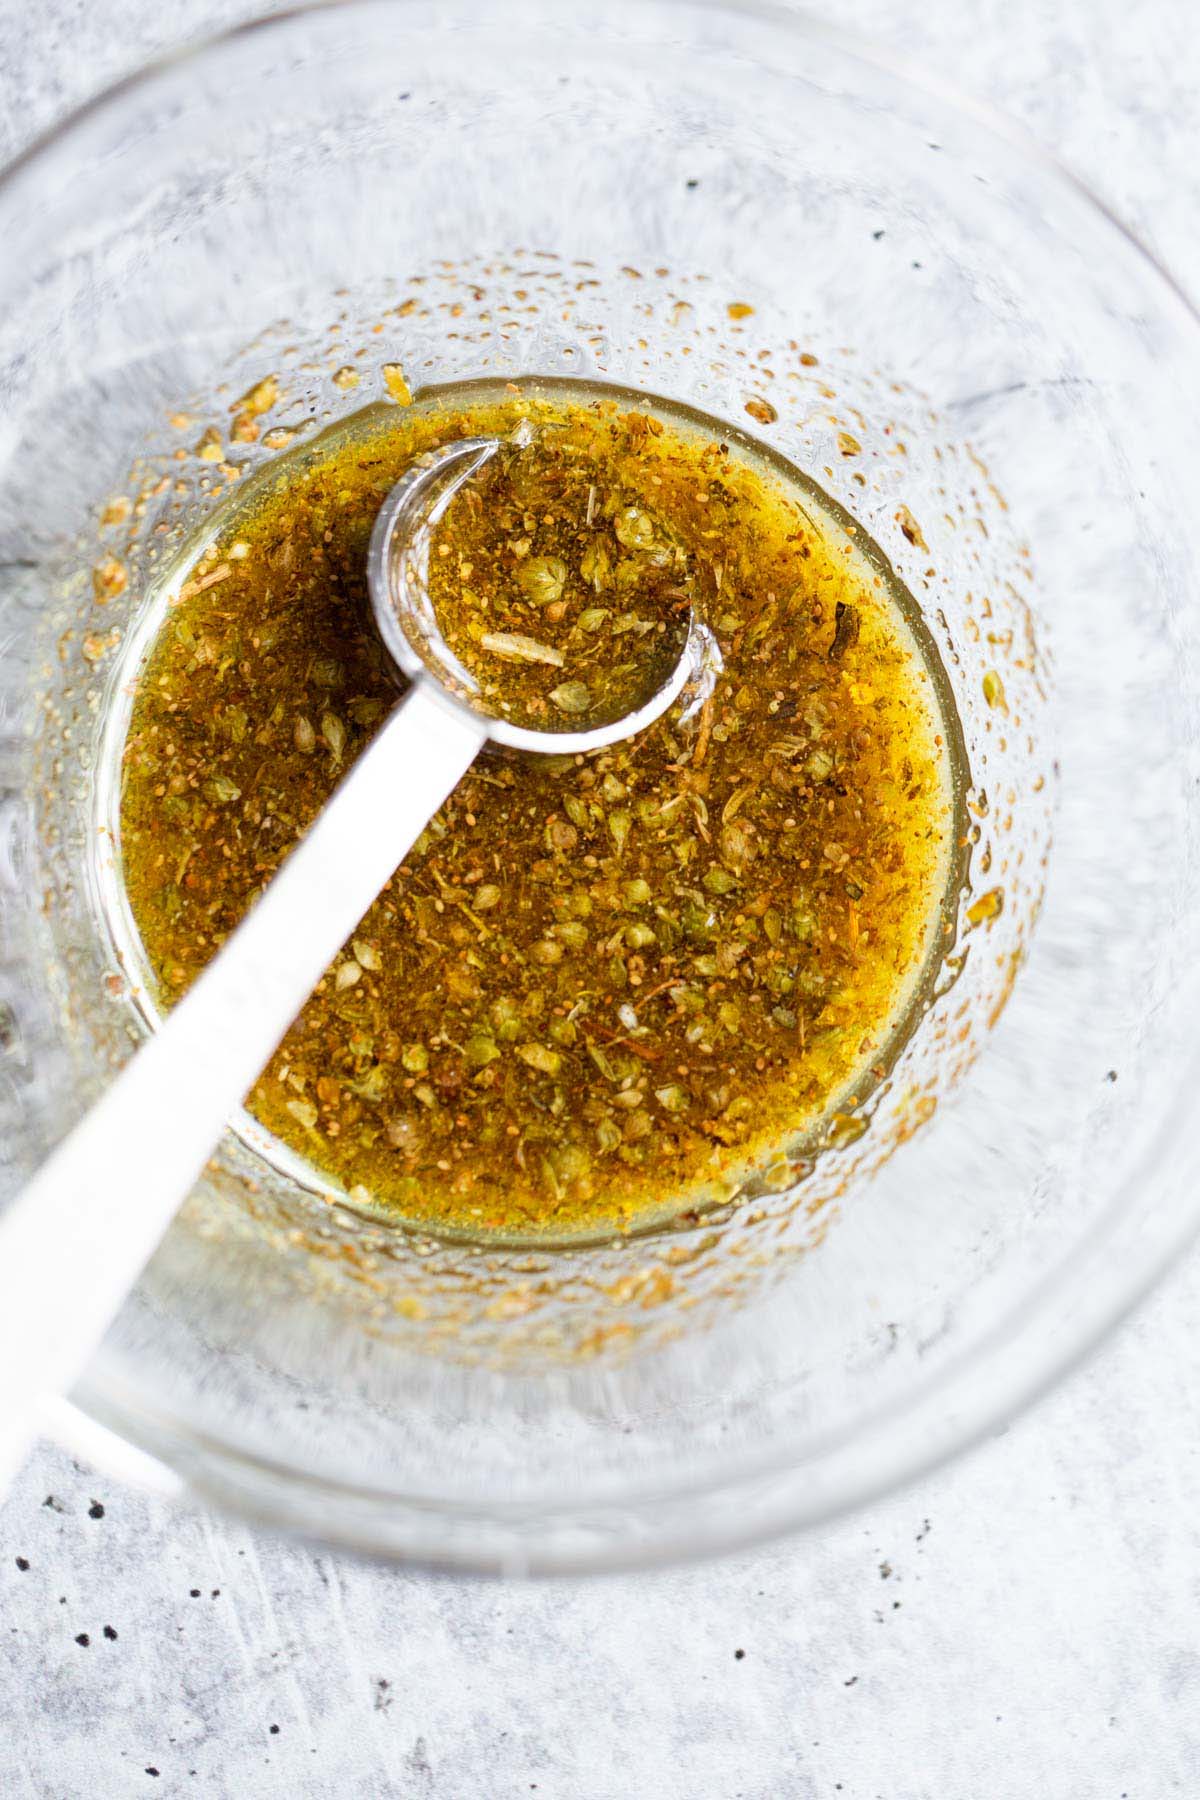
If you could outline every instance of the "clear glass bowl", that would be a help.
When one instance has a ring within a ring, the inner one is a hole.
[[[630,0],[584,16],[553,4],[388,4],[294,11],[159,64],[100,98],[27,154],[0,182],[0,1140],[0,1181],[12,1192],[145,1031],[114,944],[106,826],[114,801],[112,728],[156,568],[230,479],[281,441],[383,393],[380,365],[399,360],[413,386],[474,376],[573,375],[629,383],[722,416],[794,460],[861,520],[917,595],[952,682],[971,757],[971,879],[945,975],[862,1131],[841,1129],[817,1164],[782,1155],[720,1213],[668,1232],[565,1250],[438,1243],[361,1218],[230,1134],[58,1422],[80,1448],[205,1502],[388,1555],[477,1568],[579,1569],[699,1553],[826,1518],[913,1474],[1000,1422],[1069,1363],[1143,1291],[1196,1225],[1197,905],[1197,322],[1166,276],[1069,178],[995,121],[901,74],[890,61],[771,6]],[[281,391],[253,443],[231,431],[238,395],[271,372]]]

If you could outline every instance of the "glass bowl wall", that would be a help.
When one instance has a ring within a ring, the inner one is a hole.
[[[286,1179],[232,1135],[184,1210],[74,1397],[77,1419],[102,1423],[200,1498],[384,1553],[478,1567],[586,1567],[699,1551],[827,1516],[911,1473],[1007,1415],[1133,1300],[1196,1222],[1196,1156],[1188,1126],[1196,1043],[1196,322],[1167,279],[1071,180],[985,118],[912,84],[886,62],[771,7],[621,2],[590,18],[532,4],[359,4],[291,13],[158,65],[87,108],[23,159],[0,184],[0,899],[0,1178],[11,1193],[145,1031],[104,917],[105,820],[114,799],[104,736],[156,570],[241,467],[385,390],[379,369],[398,360],[413,387],[474,376],[587,377],[644,388],[717,414],[795,461],[858,518],[918,597],[953,684],[971,755],[971,880],[946,978],[860,1136],[839,1143],[811,1169],[777,1160],[739,1202],[687,1229],[565,1251],[441,1244],[367,1222]],[[238,396],[270,372],[281,392],[253,445],[230,437]],[[119,594],[91,574],[113,556],[130,577]],[[114,495],[135,504],[129,519],[100,524]]]

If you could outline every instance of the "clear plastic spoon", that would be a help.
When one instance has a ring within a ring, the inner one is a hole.
[[[66,1391],[92,1353],[249,1089],[332,959],[489,737],[512,748],[558,755],[595,750],[641,731],[663,712],[710,661],[709,634],[693,617],[678,662],[661,688],[639,709],[592,731],[535,731],[483,712],[477,683],[446,646],[432,609],[425,574],[433,529],[460,488],[500,447],[501,439],[458,440],[425,457],[392,490],[378,515],[369,550],[369,586],[375,619],[387,647],[413,684],[294,851],[204,972],[0,1218],[0,1483],[16,1469],[37,1429],[39,1399]]]

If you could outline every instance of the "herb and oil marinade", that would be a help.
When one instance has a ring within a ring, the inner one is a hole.
[[[885,1073],[947,941],[961,869],[962,745],[941,671],[914,604],[854,524],[803,480],[712,420],[581,385],[479,386],[366,411],[265,466],[224,509],[202,554],[192,560],[139,673],[124,755],[120,827],[125,888],[153,979],[166,1005],[186,990],[319,810],[404,689],[373,628],[365,583],[366,550],[378,505],[414,458],[458,437],[518,434],[437,526],[428,566],[438,623],[492,706],[544,727],[587,728],[625,710],[674,660],[693,610],[718,649],[704,682],[637,738],[585,758],[482,753],[377,899],[286,1035],[247,1102],[259,1122],[353,1201],[438,1230],[549,1238],[625,1229],[696,1210],[840,1113],[852,1133],[858,1104]]]

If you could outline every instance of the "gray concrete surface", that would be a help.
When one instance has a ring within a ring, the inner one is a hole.
[[[1200,1795],[1200,1352],[1200,1253],[1196,1253],[1084,1371],[1010,1430],[919,1487],[829,1531],[712,1566],[601,1581],[511,1587],[394,1572],[267,1538],[220,1520],[183,1517],[41,1448],[0,1515],[0,1796],[70,1799],[145,1793],[258,1796],[638,1800],[1143,1800]],[[1012,111],[1077,167],[1200,295],[1200,158],[1196,132],[1200,38],[1187,0],[1067,0],[1055,10],[1038,0],[845,0],[832,11]],[[253,11],[235,0],[49,0],[35,13],[20,0],[0,0],[0,154],[8,154],[77,99],[161,45]]]

